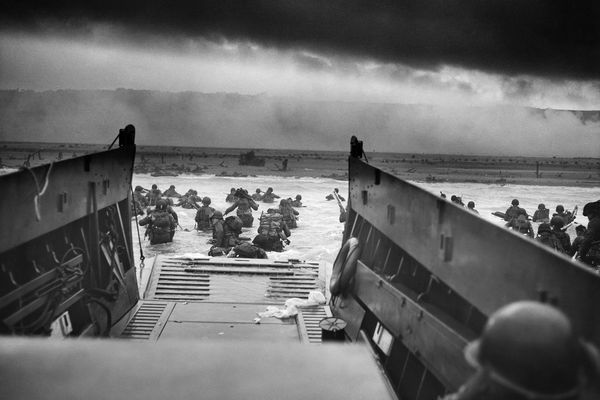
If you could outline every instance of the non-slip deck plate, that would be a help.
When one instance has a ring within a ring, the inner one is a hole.
[[[136,307],[132,312],[132,316],[123,330],[118,337],[125,339],[152,340],[157,340],[166,324],[170,314],[174,308],[174,303],[155,301],[140,301]]]
[[[254,302],[280,304],[293,297],[306,299],[311,291],[322,290],[324,283],[323,275],[324,267],[321,263],[313,263],[232,258],[190,258],[157,256],[154,263],[152,273],[143,298],[170,301],[218,301],[247,303]]]
[[[250,259],[173,257],[159,255],[155,259],[144,296],[145,301],[153,304],[149,310],[145,307],[140,315],[133,314],[132,322],[124,328],[124,334],[151,337],[158,331],[152,324],[158,317],[158,303],[170,308],[167,318],[162,322],[159,337],[167,339],[223,340],[240,339],[279,342],[321,343],[321,332],[318,324],[321,319],[331,315],[324,306],[300,307],[298,316],[281,320],[274,317],[257,317],[270,306],[284,308],[286,300],[293,298],[308,299],[311,291],[324,292],[325,264],[293,261],[279,261]],[[153,310],[157,315],[150,315]]]
[[[322,335],[321,328],[318,323],[323,319],[332,316],[330,308],[327,306],[319,305],[319,306],[300,308],[297,318],[298,329],[302,343],[319,344],[322,342]]]

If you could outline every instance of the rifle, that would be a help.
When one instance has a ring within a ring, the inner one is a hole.
[[[341,222],[345,222],[347,218],[347,214],[346,210],[343,206],[336,192],[334,191],[333,193],[335,198],[336,198],[338,205],[340,209],[340,214],[339,221]]]
[[[577,221],[576,223],[575,220],[577,214],[578,208],[578,207],[576,204],[572,212],[570,212],[570,216],[571,221],[561,228],[562,231],[565,231],[570,227],[574,225],[578,225]]]
[[[177,221],[177,226],[182,230],[186,232],[187,232],[191,231],[188,229],[184,229]]]
[[[346,211],[339,198],[336,192],[333,192],[333,194],[336,199],[341,212],[345,212]]]
[[[252,197],[245,191],[241,188],[240,188],[236,190],[235,195],[235,196],[239,198],[243,197],[249,200],[253,201]]]

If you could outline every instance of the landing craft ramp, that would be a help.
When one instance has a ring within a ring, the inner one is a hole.
[[[357,157],[349,157],[349,205],[344,240],[354,237],[361,249],[352,274],[353,281],[331,300],[332,313],[348,321],[346,331],[351,339],[359,339],[362,331],[369,338],[397,394],[402,398],[418,400],[431,400],[457,389],[475,371],[465,362],[463,350],[466,344],[480,335],[489,315],[502,306],[515,301],[530,300],[550,303],[567,314],[577,334],[600,346],[600,315],[597,310],[600,299],[600,276],[584,265],[529,238],[493,224],[461,207],[367,163]]]
[[[326,267],[325,263],[301,262],[297,260],[279,261],[257,259],[194,257],[176,257],[160,255],[155,258],[143,298],[113,330],[113,335],[128,339],[141,340],[177,339],[185,338],[239,340],[263,340],[275,343],[296,342],[321,343],[321,330],[318,324],[320,320],[331,315],[329,308],[323,305],[300,308],[297,317],[280,319],[271,317],[258,319],[258,313],[265,312],[268,306],[276,306],[283,309],[286,300],[290,298],[308,299],[310,291],[326,292],[324,285]]]

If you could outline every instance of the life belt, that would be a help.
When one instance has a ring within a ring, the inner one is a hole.
[[[336,296],[345,291],[348,287],[351,279],[355,274],[357,261],[360,254],[360,247],[358,239],[353,236],[344,243],[337,256],[332,269],[332,275],[330,281],[330,291],[332,295]]]

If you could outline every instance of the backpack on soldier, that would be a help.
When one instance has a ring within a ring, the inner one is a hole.
[[[263,213],[260,218],[260,222],[258,230],[258,233],[270,237],[275,238],[273,237],[279,238],[279,233],[281,230],[282,218],[281,214],[277,213]]]
[[[201,206],[197,211],[195,218],[197,225],[197,230],[206,230],[211,228],[210,220],[210,216],[214,211],[213,207],[209,207]]]
[[[229,248],[226,248],[217,246],[213,246],[209,249],[208,254],[209,256],[214,257],[225,256],[228,254],[229,250]]]
[[[237,233],[237,234],[241,233],[243,225],[242,221],[239,217],[235,216],[230,216],[225,219],[225,223],[232,231]]]
[[[164,211],[159,212],[154,212],[151,217],[152,228],[156,231],[163,232],[170,232],[171,228],[170,214]]]
[[[563,247],[560,241],[556,236],[554,233],[547,233],[549,234],[545,234],[538,236],[537,240],[538,240],[543,244],[554,249],[555,250],[560,252],[563,253],[565,252]]]
[[[245,258],[267,258],[266,252],[262,249],[249,243],[245,242],[241,244],[234,247],[233,250],[238,257]]]

